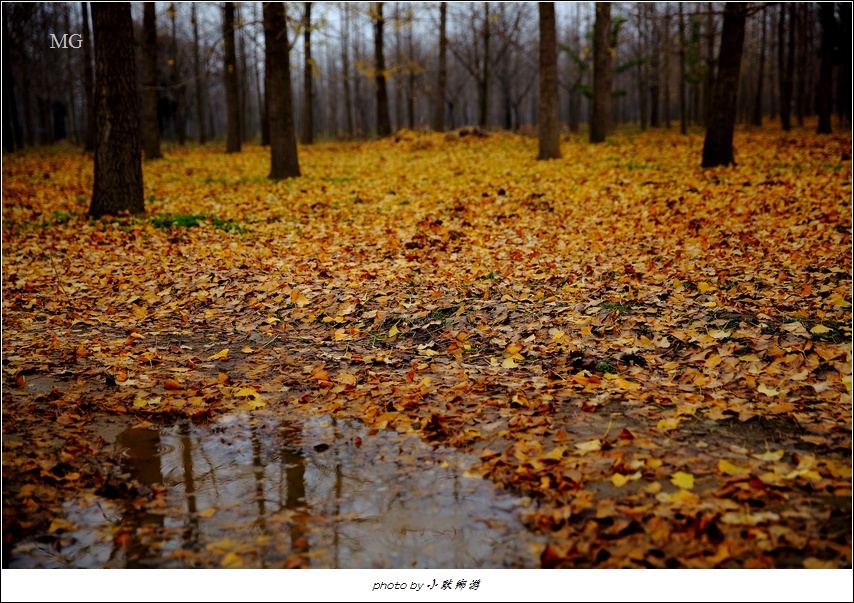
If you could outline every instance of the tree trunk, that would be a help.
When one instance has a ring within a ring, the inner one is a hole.
[[[201,68],[200,59],[198,26],[196,12],[196,3],[191,3],[191,19],[193,28],[194,46],[194,64],[196,101],[197,119],[199,131],[198,132],[199,144],[205,144],[207,140],[207,136],[204,111],[203,94],[204,89],[203,82],[204,74]]]
[[[65,61],[66,89],[69,120],[68,138],[73,144],[78,144],[78,132],[76,116],[75,85],[75,75],[72,70],[70,53],[66,53],[64,57]],[[71,32],[70,21],[70,4],[63,4],[63,25],[66,32]]]
[[[258,45],[253,41],[253,67],[255,83],[256,99],[258,110],[261,134],[261,146],[269,145],[269,134],[266,103],[266,92],[262,91],[262,87],[260,81],[258,49]],[[256,2],[253,6],[253,22],[259,23],[257,10],[259,5]]]
[[[311,2],[306,2],[304,8],[304,18],[303,22],[304,32],[304,90],[303,123],[301,142],[307,145],[313,143],[314,139],[313,100],[314,95],[312,81],[312,72],[313,68],[311,52]]]
[[[95,46],[97,118],[97,132],[94,165],[93,197],[87,214],[98,219],[105,214],[118,215],[125,212],[142,213],[144,209],[139,120],[137,103],[133,32],[130,3],[110,3],[92,4],[92,15]]]
[[[349,56],[349,33],[350,29],[349,16],[349,4],[343,4],[344,16],[342,27],[341,46],[344,95],[344,106],[346,129],[348,138],[354,137],[354,128],[351,87],[351,74]]]
[[[595,15],[593,49],[594,57],[593,90],[593,107],[590,131],[590,142],[595,143],[603,142],[606,137],[611,117],[611,57],[610,50],[611,22],[610,15],[611,9],[610,2],[598,2],[595,6]]]
[[[407,112],[409,129],[414,130],[415,126],[415,63],[413,33],[413,20],[411,12],[411,8],[407,7],[408,37],[407,84]]]
[[[441,132],[445,130],[445,103],[447,80],[447,39],[446,35],[447,27],[447,2],[440,2],[440,9],[439,53],[439,65],[436,100],[435,126],[437,131]]]
[[[287,37],[287,25],[283,2],[270,2],[263,5],[264,22],[266,77],[265,87],[268,92],[268,103],[267,107],[269,119],[271,156],[271,171],[268,178],[276,180],[300,176],[293,111],[291,80],[289,56],[289,45]]]
[[[478,125],[485,130],[488,126],[488,110],[489,80],[490,42],[491,32],[489,10],[489,2],[484,2],[484,13],[483,34],[484,45],[483,64],[481,72],[481,77],[478,83],[478,91],[479,89]]]
[[[539,147],[538,160],[561,158],[559,141],[560,131],[558,104],[557,52],[555,6],[553,2],[539,2],[540,54],[540,71],[539,76],[540,86]]]
[[[146,160],[159,158],[163,156],[160,147],[160,137],[157,113],[158,95],[156,14],[154,2],[145,2],[143,9],[142,50],[142,82],[143,86],[142,97],[142,121],[141,134],[143,151]]]
[[[659,59],[660,49],[660,28],[658,21],[656,5],[654,3],[649,5],[650,14],[652,22],[652,42],[650,68],[650,127],[656,128],[660,127],[659,116],[660,86],[660,63]]]
[[[224,2],[224,10],[223,32],[225,51],[224,65],[227,113],[227,136],[226,153],[241,152],[239,98],[234,26],[234,2]]]
[[[712,93],[715,74],[714,55],[715,36],[714,33],[714,13],[711,4],[707,6],[706,21],[706,40],[707,44],[706,55],[706,72],[704,76],[704,95],[703,124],[708,126],[712,103]]]
[[[780,80],[780,89],[781,104],[780,109],[782,130],[787,131],[791,130],[791,107],[793,84],[795,25],[795,9],[794,5],[781,4],[780,8],[781,12],[780,19],[780,44],[778,61],[779,61],[781,75]],[[787,49],[783,51],[783,44],[785,20],[785,13],[788,5],[788,40]]]
[[[852,4],[848,2],[839,2],[841,30],[839,36],[841,47],[842,68],[840,69],[839,96],[839,101],[841,109],[840,119],[850,127],[851,123],[852,97]]]
[[[96,118],[94,114],[94,82],[92,66],[92,57],[91,42],[89,25],[88,2],[81,2],[82,10],[82,24],[84,59],[84,81],[83,79],[85,102],[85,119],[86,125],[84,147],[85,151],[93,151],[95,147],[96,129]]]
[[[385,62],[383,46],[383,32],[384,20],[382,12],[384,2],[376,2],[375,31],[375,75],[377,99],[377,133],[379,137],[389,136],[391,132],[385,70]]]
[[[178,45],[176,29],[176,8],[174,2],[170,4],[169,12],[171,20],[172,32],[171,43],[172,65],[172,71],[171,75],[176,104],[175,121],[176,119],[176,131],[179,145],[184,146],[186,139],[185,122],[184,93],[184,89],[181,79],[182,74],[180,74],[178,56]]]
[[[723,26],[718,62],[718,71],[713,87],[712,109],[704,143],[701,167],[735,164],[733,149],[733,140],[737,103],[737,95],[741,60],[743,51],[745,32],[745,25],[748,3],[727,2],[724,9]]]
[[[3,76],[2,99],[3,123],[3,148],[8,152],[13,153],[16,149],[20,149],[19,139],[16,134],[16,130],[19,129],[14,90],[15,82],[10,61],[10,35],[8,29],[8,22],[4,15],[3,24],[2,58]]]
[[[678,5],[679,27],[678,39],[679,49],[680,75],[679,89],[680,111],[680,131],[683,135],[687,134],[686,96],[686,48],[685,29],[683,4],[681,1]]]
[[[671,77],[670,69],[671,70],[670,61],[672,49],[671,39],[670,14],[670,3],[665,3],[664,32],[662,39],[664,58],[663,79],[664,77],[663,102],[663,116],[665,128],[669,129],[671,126],[670,120],[671,116],[670,109],[671,93],[670,89]]]
[[[763,86],[764,76],[765,52],[766,40],[766,13],[765,6],[763,6],[761,17],[762,19],[761,40],[759,52],[759,63],[757,79],[756,95],[755,96],[752,124],[761,128],[762,122]]]
[[[819,3],[819,18],[822,34],[820,52],[820,70],[817,90],[818,106],[818,123],[817,134],[828,134],[832,133],[831,117],[833,108],[832,101],[833,49],[834,31],[835,26],[834,3]]]

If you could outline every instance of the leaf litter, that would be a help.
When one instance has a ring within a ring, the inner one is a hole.
[[[473,140],[412,133],[370,143],[337,143],[301,148],[305,177],[276,183],[266,181],[268,152],[256,146],[228,157],[215,147],[172,148],[165,159],[144,165],[148,214],[89,221],[84,215],[92,178],[91,162],[79,153],[31,152],[4,160],[3,251],[4,551],[26,538],[53,536],[61,550],[66,501],[110,487],[134,497],[134,480],[116,472],[111,448],[82,427],[104,415],[133,415],[140,421],[211,423],[234,413],[263,413],[302,420],[323,415],[475,454],[467,474],[486,478],[533,502],[523,509],[527,530],[545,540],[538,553],[542,567],[851,567],[851,163],[843,157],[851,138],[748,130],[738,134],[739,167],[703,170],[694,166],[701,140],[665,132],[619,133],[607,145],[589,146],[574,137],[564,141],[564,161],[535,162],[535,141],[508,134]]]

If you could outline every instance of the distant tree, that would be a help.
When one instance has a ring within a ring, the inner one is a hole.
[[[179,50],[176,26],[176,6],[173,1],[169,6],[168,12],[171,22],[171,41],[170,45],[171,63],[171,83],[175,96],[176,108],[175,112],[176,130],[179,145],[184,145],[186,140],[184,99],[185,93],[184,86],[181,80],[182,76],[179,64]]]
[[[439,64],[436,99],[435,114],[435,126],[437,131],[441,132],[445,130],[445,101],[447,85],[447,2],[440,2],[440,9],[439,50]]]
[[[752,125],[757,126],[762,126],[762,120],[763,87],[764,75],[765,56],[766,36],[766,27],[767,15],[766,7],[764,4],[761,9],[761,40],[759,50],[759,63],[757,77],[757,84],[754,102],[752,121]]]
[[[196,8],[196,3],[191,3],[191,21],[193,29],[193,42],[196,106],[198,126],[198,136],[200,144],[205,144],[207,140],[203,96],[203,81],[205,74],[201,67],[199,41],[198,22]]]
[[[276,180],[300,176],[293,111],[289,52],[290,48],[287,36],[287,25],[284,4],[280,2],[265,2],[263,10],[266,72],[265,86],[268,96],[267,110],[269,122],[271,157],[271,171],[268,178]]]
[[[240,121],[237,64],[235,46],[235,18],[233,2],[224,2],[223,34],[224,38],[225,83],[227,112],[227,134],[226,153],[241,152]]]
[[[139,116],[137,102],[133,31],[130,3],[124,2],[92,3],[92,17],[95,46],[97,135],[94,163],[94,182],[92,199],[88,212],[90,216],[97,218],[106,214],[117,215],[124,212],[139,213],[144,211],[143,185],[141,159]]]
[[[85,120],[86,124],[85,128],[84,149],[87,151],[93,151],[95,147],[96,129],[96,119],[94,113],[94,80],[92,66],[92,50],[89,25],[88,2],[81,2],[82,12],[82,27],[84,59],[84,76],[83,83],[85,100],[84,104],[85,108]]]
[[[553,2],[539,2],[539,6],[540,52],[540,104],[539,127],[539,149],[538,160],[561,158],[559,141],[560,131],[558,104],[557,61],[556,28],[555,7]]]
[[[143,7],[142,50],[142,119],[141,130],[143,150],[146,161],[163,157],[160,147],[160,137],[157,113],[158,97],[157,52],[156,14],[154,2],[144,2]]]
[[[342,9],[343,13],[343,18],[341,21],[341,48],[343,79],[344,93],[344,107],[347,137],[352,138],[355,132],[353,117],[353,106],[351,88],[351,76],[349,46],[350,20],[350,7],[349,3],[343,3]]]
[[[386,85],[385,62],[383,44],[383,29],[384,25],[383,10],[383,2],[377,2],[375,10],[375,75],[377,99],[377,130],[378,136],[383,137],[390,135],[391,131],[387,89]]]
[[[748,3],[727,2],[724,9],[723,27],[718,62],[718,72],[714,81],[712,105],[702,155],[702,167],[710,167],[735,164],[733,149],[733,138],[737,104],[737,95],[741,61],[744,45],[746,16],[748,9]]]
[[[313,144],[314,136],[313,103],[314,94],[313,89],[313,79],[312,75],[313,67],[311,51],[311,2],[304,2],[304,9],[303,29],[304,41],[304,90],[305,98],[303,106],[303,126],[301,140],[302,144]]]
[[[817,133],[832,133],[831,117],[833,108],[832,96],[833,62],[836,22],[834,8],[834,3],[821,2],[819,6],[819,17],[822,33],[820,51],[820,71],[817,92],[818,124]]]
[[[8,24],[8,16],[4,14],[3,23],[3,46],[2,50],[3,80],[2,100],[3,122],[3,136],[2,140],[4,149],[8,152],[14,152],[22,147],[21,143],[20,128],[18,121],[17,106],[14,89],[15,81],[10,62],[10,46],[11,42]]]
[[[590,129],[590,142],[597,143],[605,140],[609,127],[611,116],[611,55],[610,51],[611,29],[611,9],[610,2],[598,2],[595,6],[595,15],[593,49],[594,57],[593,92],[593,108]]]

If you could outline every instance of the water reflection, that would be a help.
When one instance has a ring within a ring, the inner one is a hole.
[[[163,508],[139,510],[132,503],[87,499],[66,502],[67,520],[79,527],[59,555],[39,555],[40,548],[28,548],[11,562],[12,567],[192,567],[203,566],[355,568],[420,568],[535,567],[539,564],[529,551],[532,543],[515,515],[515,504],[508,495],[484,480],[462,478],[462,471],[475,460],[451,450],[430,448],[419,440],[392,433],[369,434],[361,424],[319,418],[305,423],[258,416],[230,416],[211,426],[182,425],[171,429],[127,429],[116,437],[115,444],[121,470],[138,483],[166,490]]]

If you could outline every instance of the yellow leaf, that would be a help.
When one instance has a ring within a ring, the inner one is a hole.
[[[249,346],[247,345],[243,347],[241,351],[242,352],[246,354],[250,354],[254,352],[254,350]]]
[[[197,516],[200,517],[205,518],[209,518],[213,516],[217,511],[217,509],[213,507],[204,510],[197,513]]]
[[[580,453],[585,454],[589,452],[593,452],[601,450],[601,440],[597,439],[592,440],[576,444],[575,443],[575,448],[577,448]]]
[[[209,360],[223,359],[227,359],[229,349],[227,348],[226,348],[215,354],[208,357]]]
[[[823,334],[832,331],[832,329],[820,324],[819,324],[810,329],[810,333],[817,334]]]
[[[516,363],[513,359],[514,358],[506,358],[502,363],[502,367],[505,368],[515,368],[519,366]]]
[[[134,316],[141,321],[147,317],[147,312],[145,308],[133,304],[131,308]]]
[[[658,421],[657,425],[657,429],[661,430],[666,431],[677,429],[682,420],[682,417],[674,417],[672,418],[662,419]]]
[[[679,471],[671,474],[671,483],[675,486],[684,489],[689,490],[694,487],[694,477],[692,474]]]
[[[767,451],[761,454],[756,454],[750,455],[754,458],[759,460],[772,462],[781,460],[784,455],[784,450],[779,450],[777,451]]]
[[[731,336],[731,332],[722,330],[713,330],[708,332],[709,336],[715,339],[723,339]]]
[[[630,481],[627,476],[618,473],[614,473],[611,477],[611,482],[618,488],[623,486]]]
[[[400,332],[397,327],[396,325],[393,325],[388,332],[388,337],[393,337],[399,334]]]
[[[705,361],[705,368],[710,369],[714,368],[721,364],[722,360],[721,356],[717,354],[713,354]]]
[[[309,304],[310,302],[303,293],[297,290],[292,290],[290,295],[292,303],[301,308]]]
[[[541,459],[552,460],[560,460],[566,452],[566,447],[558,446],[553,449],[552,451],[547,454],[542,456]]]
[[[781,394],[778,390],[767,387],[765,384],[760,384],[757,389],[761,393],[765,394],[765,395],[770,397],[775,396]]]
[[[357,385],[357,376],[353,374],[345,373],[340,373],[336,376],[335,381],[347,385]]]
[[[714,289],[714,287],[705,282],[700,282],[698,285],[698,290],[703,294],[707,293],[709,291]]]
[[[635,390],[641,387],[639,384],[632,382],[622,378],[617,378],[615,382],[620,388],[630,390]]]
[[[719,459],[718,466],[719,472],[723,474],[738,477],[747,475],[751,472],[749,468],[739,467],[724,459]]]
[[[254,389],[250,388],[241,388],[234,396],[241,397],[246,397],[250,396],[254,398],[260,398],[260,394]]]

